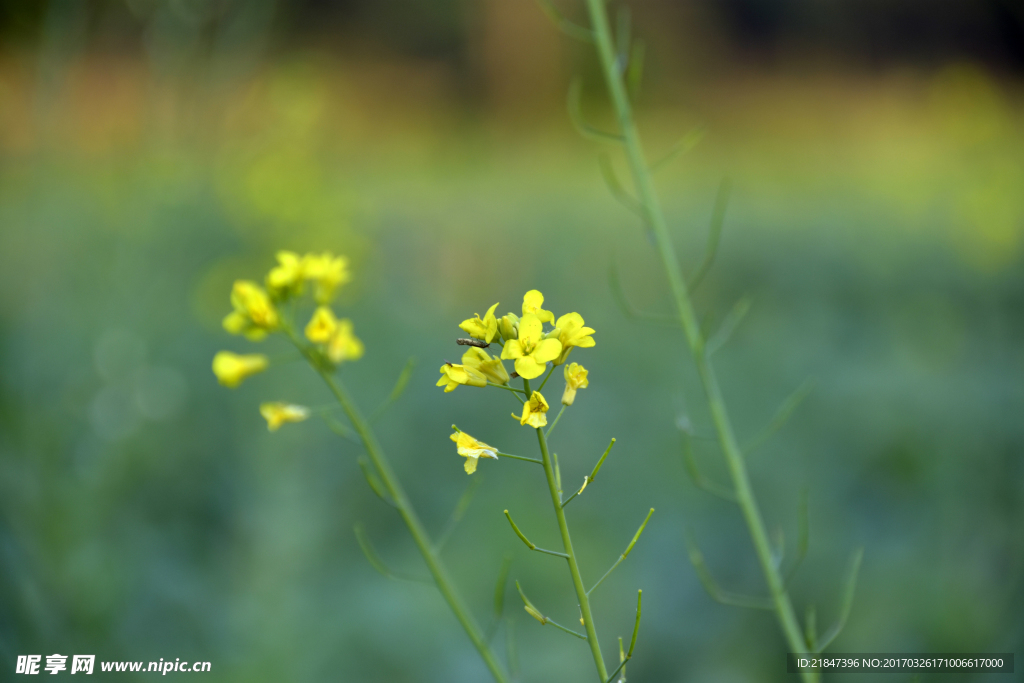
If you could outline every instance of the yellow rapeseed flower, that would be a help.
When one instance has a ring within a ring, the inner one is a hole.
[[[495,303],[488,310],[486,314],[482,319],[478,314],[474,314],[475,317],[463,321],[459,326],[463,330],[472,337],[476,339],[482,340],[489,344],[491,343],[497,333],[497,321],[494,312],[499,303]]]
[[[492,356],[482,349],[474,347],[471,347],[462,357],[463,365],[475,369],[488,380],[497,384],[507,384],[510,378],[500,358]]]
[[[554,315],[551,311],[547,311],[542,308],[544,297],[542,293],[538,290],[531,290],[524,295],[522,310],[524,316],[531,314],[536,315],[541,322],[554,322]]]
[[[573,404],[577,389],[588,387],[588,371],[582,366],[577,363],[572,363],[565,366],[564,373],[566,384],[561,403],[568,406]]]
[[[260,405],[260,413],[266,420],[268,424],[268,430],[272,432],[277,431],[283,424],[288,423],[302,422],[308,418],[310,414],[309,409],[303,406],[278,402],[268,402]]]
[[[501,355],[501,359],[514,359],[516,372],[526,379],[532,379],[542,374],[548,361],[552,361],[558,357],[561,351],[561,343],[556,339],[544,339],[541,320],[535,315],[531,313],[523,316],[520,320],[518,328],[518,339],[513,339],[506,342]]]
[[[264,371],[269,365],[268,359],[265,355],[259,354],[240,355],[227,351],[220,351],[213,357],[212,368],[214,373],[221,384],[230,388],[234,388],[241,384],[246,377]]]
[[[558,365],[564,363],[573,347],[588,348],[595,346],[595,341],[590,335],[594,334],[595,330],[584,326],[584,319],[576,312],[561,316],[555,324],[559,332],[558,338],[562,346],[561,355],[555,360],[554,365]]]
[[[279,264],[270,270],[266,279],[266,284],[271,293],[280,299],[293,294],[301,293],[304,278],[303,259],[294,252],[282,250],[275,255]]]
[[[487,458],[498,459],[497,451],[494,447],[484,443],[465,433],[456,429],[456,430],[450,437],[457,445],[457,451],[459,455],[467,458],[464,464],[465,471],[469,474],[473,474],[477,468],[479,458],[483,457]]]
[[[527,402],[524,404],[522,416],[517,416],[513,414],[512,417],[519,420],[521,425],[529,425],[533,427],[538,428],[545,426],[547,422],[546,414],[549,408],[548,403],[539,392],[534,391]]]
[[[445,393],[453,391],[458,385],[466,385],[470,386],[483,387],[487,385],[487,378],[478,368],[472,365],[446,363],[440,367],[441,377],[436,384],[436,386],[445,386]]]
[[[354,335],[352,321],[344,318],[337,321],[336,329],[327,344],[326,351],[328,358],[335,364],[347,361],[357,360],[363,356],[364,350],[364,344]]]
[[[348,259],[343,256],[334,257],[329,251],[321,254],[307,254],[303,259],[303,269],[305,277],[317,283],[315,299],[318,304],[327,304],[332,300],[336,289],[341,285],[347,283],[351,278],[348,268]]]
[[[263,338],[269,332],[277,329],[279,322],[278,313],[266,291],[256,283],[248,280],[237,280],[232,287],[231,302],[234,309],[223,321],[224,329],[233,334],[242,334],[255,341]]]
[[[318,344],[325,344],[329,342],[335,334],[338,327],[338,321],[330,308],[325,306],[320,306],[315,311],[305,329],[305,336],[312,342]]]

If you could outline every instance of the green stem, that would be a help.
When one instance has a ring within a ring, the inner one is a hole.
[[[603,683],[607,680],[608,675],[596,631],[587,593],[585,589],[574,552],[568,526],[560,500],[554,469],[543,429],[538,427],[536,430],[548,486],[567,558],[571,576],[578,599],[588,641],[600,679]],[[524,379],[524,384],[527,394],[531,394],[529,380]]]
[[[567,407],[563,404],[561,408],[554,421],[547,430],[546,437],[549,438],[552,432],[555,428],[560,420],[566,408]]]
[[[398,479],[391,467],[373,433],[341,382],[328,374],[320,372],[324,380],[341,405],[359,435],[368,454],[417,545],[438,588],[494,677],[500,683],[507,683],[506,674],[491,650],[481,629],[457,592],[445,566],[435,552],[431,541]]]
[[[714,371],[705,353],[705,343],[667,227],[664,215],[643,150],[626,90],[617,69],[614,44],[603,0],[586,0],[606,84],[616,113],[638,197],[655,241],[683,329],[701,380],[720,444],[735,487],[738,502],[746,522],[774,604],[776,614],[791,651],[797,654],[806,654],[808,650],[782,578],[773,563],[771,548],[766,530]],[[805,673],[802,678],[808,683],[818,680],[817,674]]]
[[[313,367],[321,376],[349,419],[416,544],[438,589],[459,621],[495,679],[499,683],[510,683],[507,675],[490,648],[481,629],[459,595],[445,566],[437,554],[429,537],[369,425],[341,382],[324,370],[321,364],[310,353],[291,329],[284,329],[293,342],[307,357]]]
[[[538,459],[521,456],[499,452],[496,451],[496,454],[500,457],[502,457],[520,460],[540,464],[542,464],[542,461]]]
[[[514,393],[519,394],[523,393],[523,391],[507,385],[495,383],[495,382],[488,381],[488,386],[492,386],[506,390]]]
[[[553,364],[545,377],[537,391],[541,392],[549,379],[553,373],[556,368]]]

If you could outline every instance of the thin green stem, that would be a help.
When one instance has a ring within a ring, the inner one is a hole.
[[[304,353],[312,366],[320,375],[350,420],[379,476],[415,542],[438,589],[498,683],[509,683],[508,676],[490,648],[482,630],[458,593],[445,565],[435,551],[430,538],[386,457],[373,431],[340,380],[331,375],[288,326],[285,331],[296,346]]]
[[[612,672],[608,679],[608,683],[610,683],[615,677],[625,666],[628,660],[624,659],[620,663],[618,667]]]
[[[555,473],[556,486],[560,505],[562,501],[563,491],[560,469],[557,452],[552,452],[552,460]]]
[[[541,393],[548,380],[552,375],[555,369],[554,364],[550,369],[541,384],[536,391]]]
[[[579,495],[582,489],[573,493],[573,494],[563,501],[562,505],[563,509],[566,506],[574,499]]]
[[[500,384],[493,382],[488,381],[488,386],[492,386],[516,393],[517,394],[524,394],[523,390],[517,389],[513,387],[504,384]]]
[[[545,436],[549,439],[551,434],[557,425],[565,410],[567,406],[563,404],[560,410],[555,419],[551,425],[548,429]]]
[[[645,519],[624,551],[608,571],[600,578],[596,584],[587,591],[588,595],[594,591],[612,572],[620,563],[626,559],[639,539],[645,528],[647,523],[654,512],[654,508],[651,508]]]
[[[603,582],[625,558],[625,556],[621,555],[616,561],[607,571],[587,592],[588,595],[593,592],[596,588],[602,584]]]
[[[543,429],[537,427],[536,431],[543,461],[547,482],[563,543],[574,587],[576,592],[589,646],[591,650],[600,680],[603,683],[608,679],[608,675],[596,631],[588,597],[574,552],[567,522],[561,505],[555,474]],[[527,394],[531,394],[529,380],[524,379],[524,384]]]
[[[529,540],[514,522],[507,508],[504,513],[514,532],[524,543],[529,549],[535,551],[563,558],[568,560],[568,555],[554,551],[541,548]]]
[[[737,498],[746,522],[774,604],[777,617],[792,653],[807,654],[807,647],[783,580],[773,562],[771,548],[763,520],[752,489],[746,468],[715,373],[705,353],[705,341],[667,227],[665,218],[644,153],[624,83],[616,67],[616,56],[604,0],[586,0],[604,77],[616,115],[640,203],[644,208],[645,218],[653,234],[680,321],[701,380],[718,438],[732,478]],[[808,683],[819,680],[816,674],[806,672],[802,678]]]
[[[508,386],[495,383],[491,382],[488,382],[488,386],[493,386],[499,388],[504,389],[513,393],[513,395],[521,404],[525,404],[525,402],[519,395],[522,391]]]
[[[568,628],[560,624],[549,618],[545,617],[545,624],[549,624],[569,634],[581,639],[585,640],[588,638],[585,635]]]
[[[500,452],[495,453],[500,457],[502,457],[520,460],[534,463],[539,464],[543,464],[543,462],[538,459],[504,453]]]

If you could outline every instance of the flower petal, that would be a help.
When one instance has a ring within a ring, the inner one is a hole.
[[[562,344],[556,339],[547,339],[540,342],[536,347],[531,355],[538,363],[542,364],[553,360],[559,356],[562,350]]]
[[[516,372],[522,377],[526,379],[533,379],[544,373],[545,365],[537,362],[532,356],[525,356],[516,359],[515,364]]]
[[[504,359],[517,359],[523,357],[522,347],[518,340],[511,339],[507,341],[502,351],[501,358]]]
[[[526,343],[535,344],[543,337],[543,326],[539,318],[535,315],[531,314],[526,314],[520,320],[518,333],[520,343]]]

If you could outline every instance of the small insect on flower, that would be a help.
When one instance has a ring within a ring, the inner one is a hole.
[[[523,406],[523,412],[521,416],[512,415],[512,417],[519,420],[521,425],[529,425],[535,428],[539,428],[547,425],[547,419],[546,414],[549,408],[548,404],[544,397],[538,392],[534,391],[527,402]]]
[[[242,334],[251,340],[258,341],[277,328],[280,321],[278,313],[266,291],[256,283],[248,280],[239,280],[234,283],[231,295],[231,301],[234,311],[224,318],[223,327],[232,334]]]
[[[277,431],[284,423],[295,423],[304,421],[309,417],[310,413],[309,409],[303,406],[292,404],[288,404],[281,402],[268,402],[260,405],[260,413],[266,420],[268,424],[268,430],[272,432]]]
[[[259,354],[240,355],[227,351],[220,351],[213,358],[212,369],[220,384],[232,388],[239,386],[248,376],[264,371],[268,367],[269,361],[265,355]]]
[[[479,458],[483,457],[486,458],[498,459],[497,450],[493,447],[478,440],[464,432],[455,428],[455,432],[449,437],[457,444],[457,451],[459,455],[467,458],[464,464],[465,471],[469,474],[473,474],[476,470]]]
[[[577,390],[588,387],[588,371],[582,366],[577,363],[572,363],[565,366],[564,373],[566,384],[562,399],[562,404],[568,406],[573,404]]]
[[[498,329],[497,320],[494,315],[494,311],[499,304],[495,303],[488,310],[482,319],[478,314],[474,314],[474,318],[467,319],[460,323],[459,327],[473,338],[484,341],[489,344],[493,340],[497,333]]]

